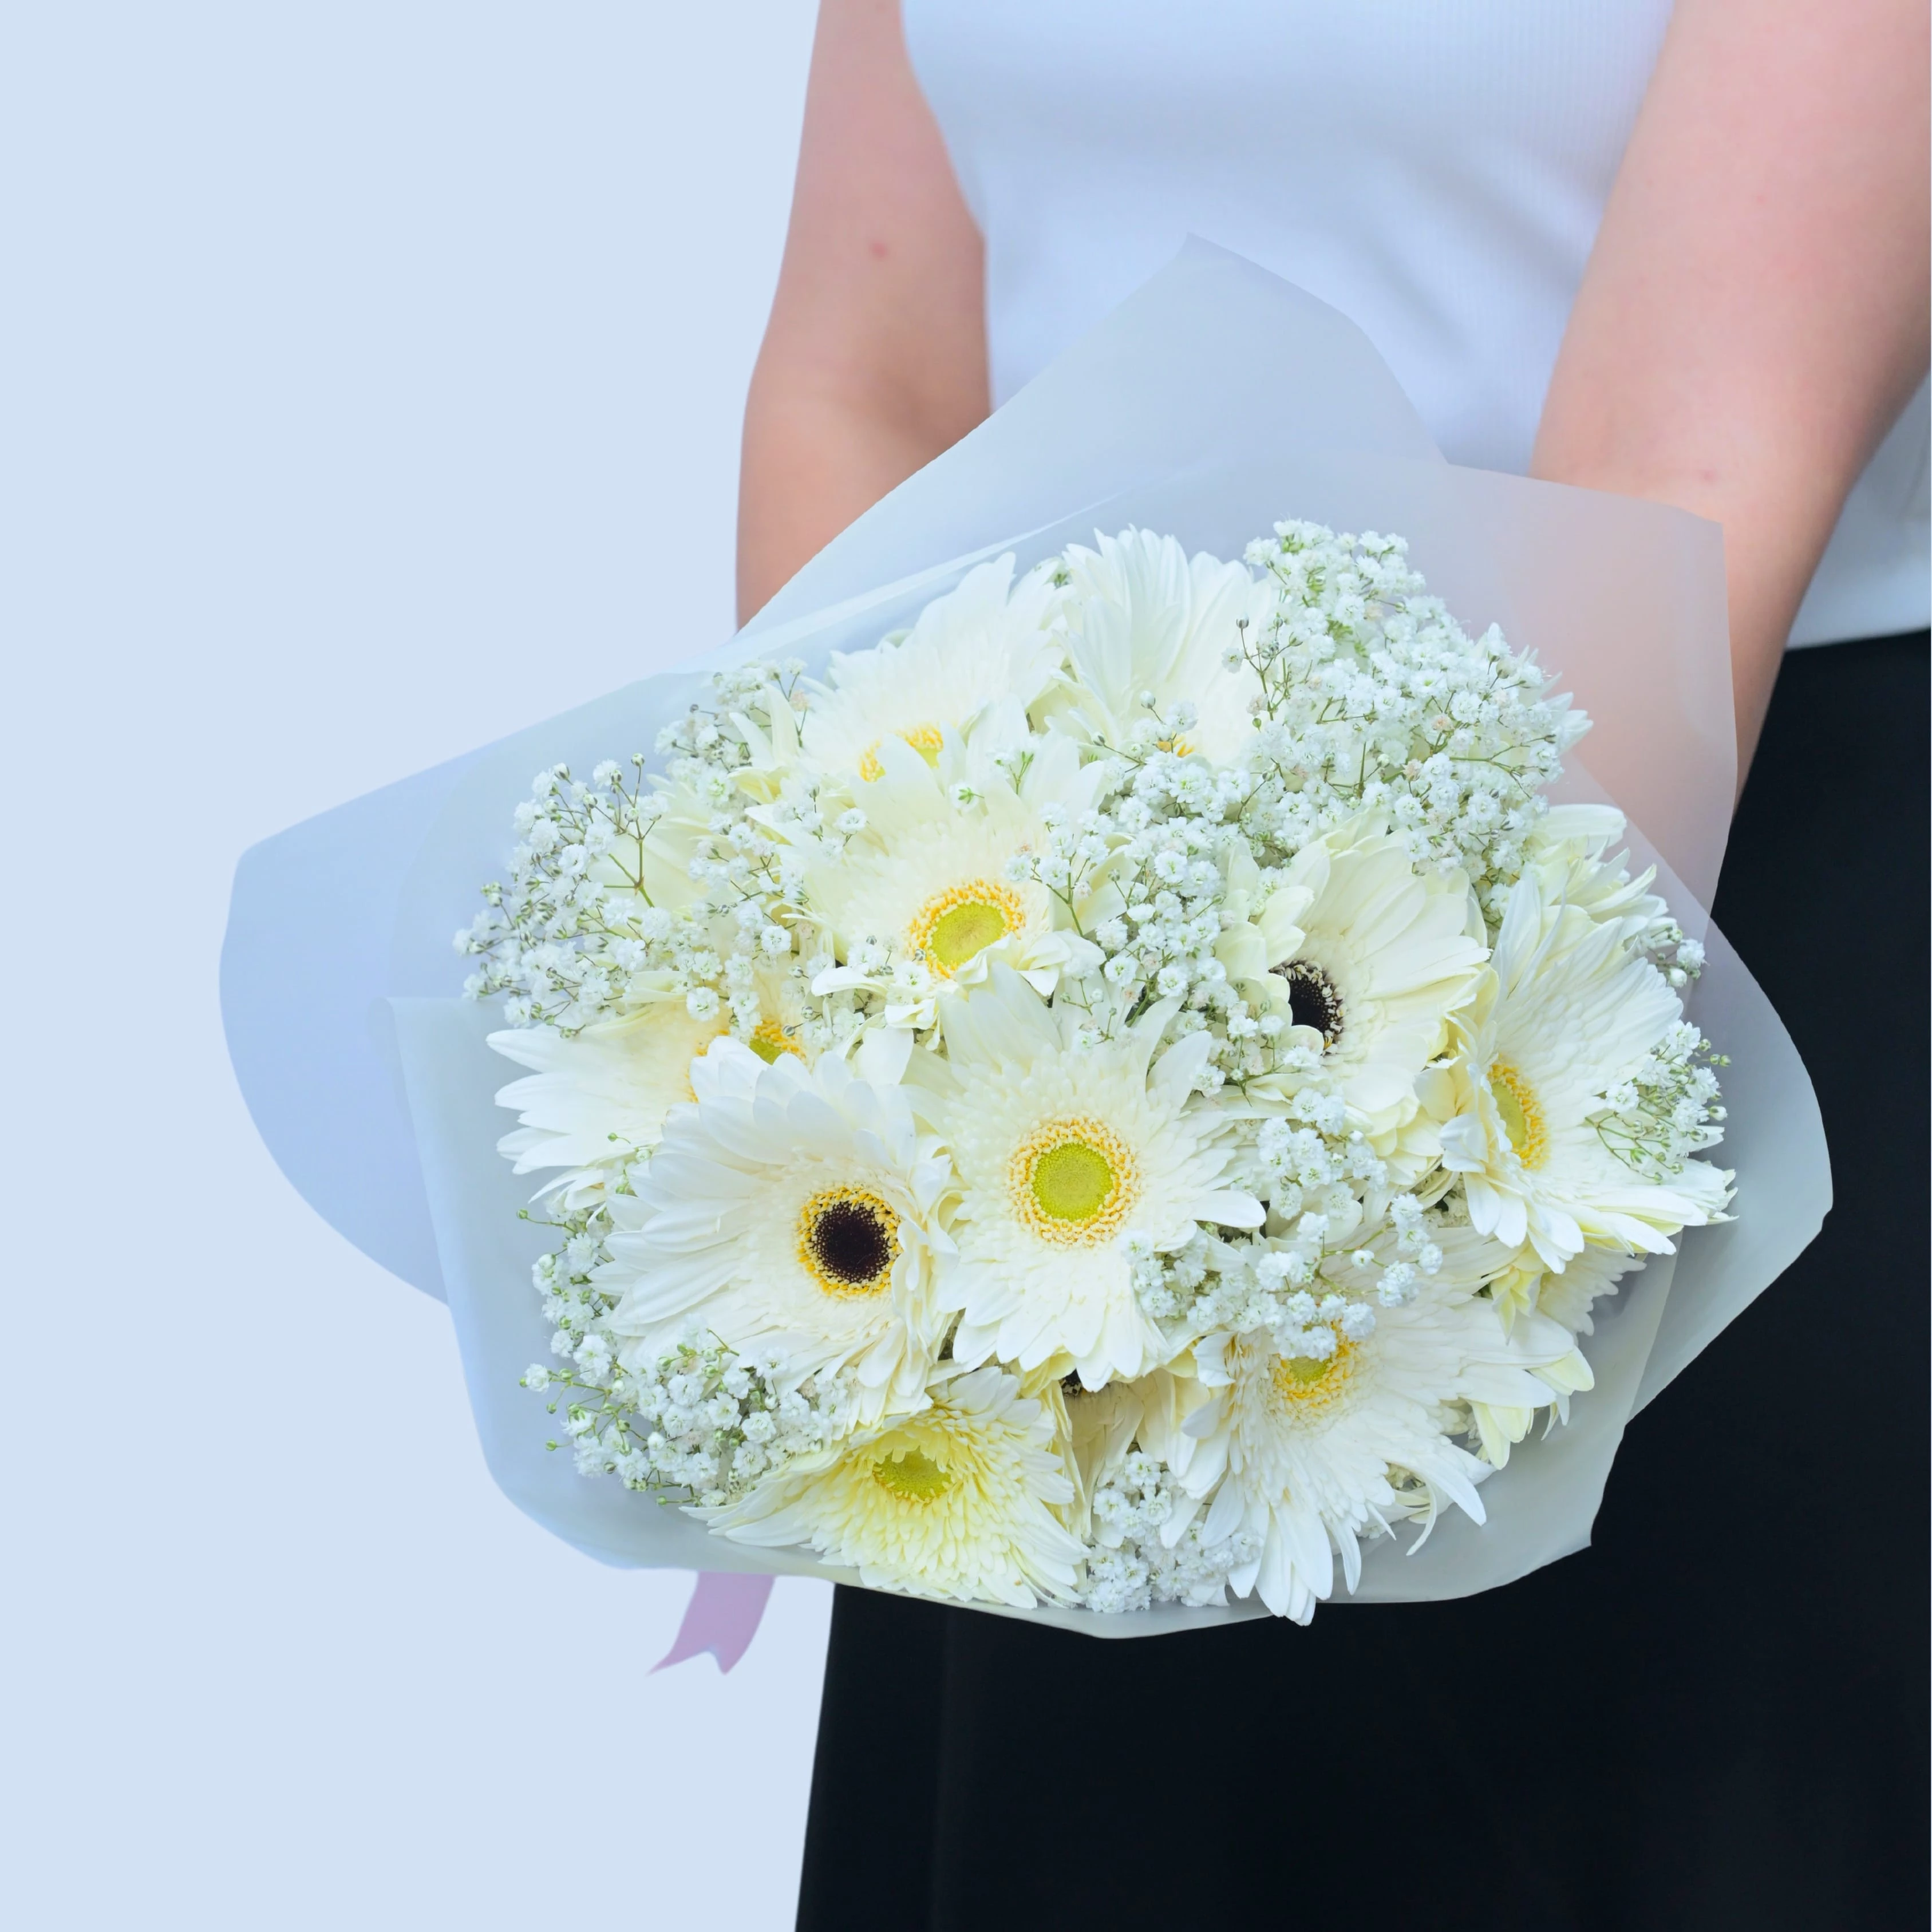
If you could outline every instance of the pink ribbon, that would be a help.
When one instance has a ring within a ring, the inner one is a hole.
[[[694,1590],[673,1646],[652,1669],[658,1671],[708,1651],[722,1672],[728,1672],[742,1658],[758,1629],[775,1580],[770,1575],[704,1572],[697,1574]]]

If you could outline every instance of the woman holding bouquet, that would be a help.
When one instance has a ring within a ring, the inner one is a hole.
[[[1768,13],[1742,0],[1470,0],[1456,5],[1154,4],[824,0],[784,268],[746,412],[740,562],[746,616],[856,514],[962,436],[1196,232],[1250,256],[1348,314],[1382,350],[1450,460],[1675,503],[1724,528],[1742,796],[1716,914],[1803,1052],[1832,1136],[1838,1208],[1822,1238],[1626,1439],[1588,1551],[1498,1592],[1456,1603],[1334,1608],[1305,1630],[1267,1621],[1154,1640],[1108,1643],[855,1590],[838,1593],[806,1852],[801,1924],[981,1927],[1049,1913],[1111,1924],[1313,1924],[1342,1911],[1370,1925],[1848,1927],[1924,1922],[1925,711],[1926,55],[1926,18],[1914,0],[1794,1]]]

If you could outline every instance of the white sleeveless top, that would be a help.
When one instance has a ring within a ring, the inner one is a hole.
[[[1003,401],[1172,256],[1190,232],[1245,255],[1346,313],[1375,342],[1452,462],[1523,472],[1564,325],[1671,10],[1669,0],[903,0],[909,51],[986,244],[987,316],[994,402]],[[1792,634],[1797,644],[1923,628],[1928,620],[1928,405],[1922,388],[1853,492]]]

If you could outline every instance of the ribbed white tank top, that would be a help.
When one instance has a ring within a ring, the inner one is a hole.
[[[1191,232],[1245,255],[1344,311],[1374,340],[1451,461],[1520,472],[1525,469],[1562,332],[1670,12],[1670,0],[903,0],[909,50],[986,244],[988,328],[994,402],[1004,400],[1169,258]],[[1923,389],[1856,488],[1800,616],[1793,642],[1816,642],[1924,628],[1928,618],[1928,407]]]

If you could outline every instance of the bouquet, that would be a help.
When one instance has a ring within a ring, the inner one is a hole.
[[[1709,893],[1732,784],[1720,575],[1694,519],[1443,465],[1371,350],[1336,316],[1234,259],[1196,246],[1052,372],[841,538],[729,649],[274,841],[244,861],[224,976],[236,1065],[278,1158],[354,1239],[450,1300],[492,1469],[524,1508],[606,1560],[824,1575],[1118,1635],[1263,1612],[1305,1621],[1336,1591],[1388,1600],[1488,1588],[1582,1544],[1624,1424],[1809,1240],[1829,1196],[1815,1105],[1788,1039],[1661,849]],[[502,851],[514,763],[542,748],[509,863],[457,940],[475,963],[460,1000],[429,936]],[[1606,747],[1593,774],[1574,750],[1588,722],[1519,633],[1571,656]],[[1598,778],[1643,800],[1652,846]],[[1286,340],[1303,380],[1264,388]]]
[[[544,1202],[556,1242],[535,1267],[554,1358],[524,1378],[562,1413],[578,1469],[680,1504],[717,1535],[758,1546],[805,1545],[872,1586],[1030,1607],[1043,1600],[1110,1612],[1250,1596],[1298,1621],[1360,1569],[1361,1544],[1455,1507],[1481,1522],[1480,1484],[1532,1429],[1588,1391],[1592,1304],[1684,1229],[1721,1216],[1732,1177],[1696,1155],[1720,1137],[1715,1055],[1678,999],[1703,953],[1612,847],[1621,815],[1544,797],[1585,721],[1495,628],[1472,639],[1410,567],[1402,540],[1284,521],[1228,563],[1139,530],[1064,549],[1018,575],[1011,554],[978,566],[900,633],[808,677],[801,661],[741,667],[627,764],[544,772],[518,813],[512,874],[458,944],[482,961],[466,990],[507,998],[494,1049],[531,1071],[497,1096],[522,1122],[500,1144]]]

